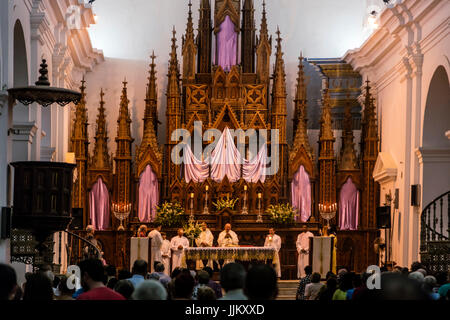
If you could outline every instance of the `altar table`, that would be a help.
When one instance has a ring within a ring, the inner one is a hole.
[[[279,274],[280,268],[280,262],[279,255],[275,248],[261,247],[210,247],[206,248],[203,247],[199,248],[186,248],[183,253],[182,258],[182,267],[187,268],[187,261],[212,260],[218,261],[222,260],[257,261],[262,261],[271,260],[275,267],[275,271]]]

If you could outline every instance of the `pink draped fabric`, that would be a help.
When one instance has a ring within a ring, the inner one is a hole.
[[[209,174],[209,166],[207,161],[202,161],[197,159],[193,153],[191,148],[192,147],[188,146],[184,148],[184,173],[186,182],[188,183],[192,180],[197,183],[202,183],[208,178]]]
[[[298,210],[297,222],[307,222],[311,215],[311,186],[309,176],[302,165],[295,174],[291,185],[292,199],[292,206]]]
[[[235,30],[235,25],[231,20],[229,16],[226,16],[223,23],[221,24],[219,32],[217,36],[217,42],[218,64],[226,71],[230,71],[232,66],[236,65],[237,61],[237,44],[238,36]]]
[[[265,174],[267,155],[267,145],[264,145],[261,149],[256,157],[252,161],[244,160],[243,172],[243,176],[244,180],[250,183],[257,183],[258,181],[265,182],[266,175]]]
[[[340,230],[358,230],[359,203],[359,192],[356,187],[351,178],[349,178],[342,188],[340,193],[339,206],[339,224]]]
[[[158,205],[159,197],[159,191],[158,180],[156,175],[153,171],[149,164],[141,175],[139,183],[139,202],[138,215],[140,222],[144,223],[148,223],[153,221],[156,216],[156,206]]]
[[[91,223],[95,230],[107,230],[110,226],[110,197],[108,189],[100,177],[97,181],[94,185],[89,195],[90,205],[90,213]]]
[[[242,162],[242,158],[240,153],[236,147],[232,136],[229,129],[226,127],[214,150],[211,155],[211,177],[214,181],[219,182],[223,180],[226,175],[231,183],[233,183],[239,180],[241,175],[241,168],[240,163]]]

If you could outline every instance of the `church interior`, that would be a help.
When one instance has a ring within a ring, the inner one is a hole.
[[[352,0],[339,1],[253,0],[125,1],[111,0],[7,0],[0,3],[0,262],[13,266],[19,282],[24,282],[26,273],[49,264],[55,274],[65,274],[84,259],[92,243],[105,264],[131,271],[136,258],[154,262],[156,237],[141,235],[142,230],[160,230],[168,240],[176,238],[180,227],[190,242],[180,259],[172,250],[172,262],[193,269],[206,260],[217,273],[223,267],[219,260],[271,261],[281,282],[297,284],[307,265],[323,275],[343,269],[363,274],[370,265],[391,270],[418,262],[432,272],[450,272],[450,2],[446,0]],[[205,224],[214,239],[208,246],[197,239]],[[221,234],[231,227],[238,239],[225,246]],[[228,247],[234,254],[223,259],[219,247]],[[281,245],[271,245],[275,233]],[[308,235],[304,246],[302,235]]]

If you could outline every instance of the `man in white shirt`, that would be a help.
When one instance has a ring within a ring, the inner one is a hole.
[[[151,272],[153,274],[154,270],[155,263],[162,262],[161,249],[161,248],[163,241],[160,231],[161,231],[161,225],[159,225],[149,233],[148,236],[151,240],[151,260],[150,264]]]
[[[306,230],[301,233],[298,236],[296,244],[298,255],[298,278],[300,279],[304,277],[306,275],[304,271],[304,268],[309,265],[310,242],[310,238],[314,236],[311,232]]]
[[[189,240],[185,237],[183,236],[184,232],[183,228],[179,228],[177,233],[179,234],[171,239],[172,261],[172,271],[176,268],[181,266],[181,261],[184,249],[189,247]]]
[[[269,234],[267,235],[265,240],[264,247],[270,247],[274,248],[278,254],[281,248],[281,237],[275,234],[275,232],[274,228],[270,228],[269,230]],[[280,268],[277,267],[276,269],[278,278],[281,278],[281,275]]]
[[[163,240],[161,248],[162,263],[164,266],[164,273],[169,276],[170,276],[170,272],[171,248],[171,244],[169,240],[167,240],[167,236],[165,232],[161,232],[161,235]]]
[[[207,228],[207,224],[204,222],[201,227],[202,231],[196,240],[195,239],[197,247],[212,247],[213,245],[214,237],[211,231]],[[206,265],[212,268],[213,268],[213,261],[211,260],[207,260],[201,261],[201,260],[196,263],[197,270],[204,269],[202,268]]]
[[[233,231],[231,229],[231,223],[230,225],[229,223],[225,225],[225,230],[220,233],[218,239],[218,243],[219,247],[237,247],[239,243],[239,240],[237,234]],[[225,261],[219,259],[219,264],[221,268],[224,265],[234,262],[233,258]]]

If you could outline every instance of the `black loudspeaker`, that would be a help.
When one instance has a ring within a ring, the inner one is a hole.
[[[71,223],[69,227],[72,230],[82,230],[83,228],[83,208],[72,208],[72,219]]]
[[[411,206],[420,206],[420,202],[419,200],[420,194],[420,190],[419,185],[411,185]]]
[[[0,238],[3,239],[9,239],[11,236],[11,218],[12,212],[11,208],[7,207],[3,207],[1,211],[0,232]]]
[[[389,206],[385,206],[381,207],[378,207],[376,211],[377,215],[377,228],[380,229],[390,229],[391,227],[391,207]]]

